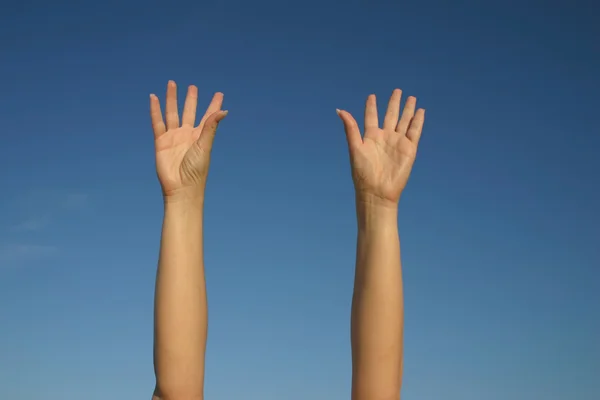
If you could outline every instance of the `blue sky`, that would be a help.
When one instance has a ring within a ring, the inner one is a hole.
[[[592,2],[476,2],[306,1],[292,3],[260,0],[251,2],[18,2],[4,8],[0,21],[0,119],[2,123],[0,157],[0,386],[10,399],[80,400],[149,398],[153,387],[152,352],[152,301],[162,210],[160,191],[154,170],[153,138],[148,117],[148,93],[164,96],[167,80],[197,85],[206,105],[214,91],[223,91],[229,115],[220,127],[214,149],[206,203],[206,258],[210,314],[206,385],[206,399],[349,399],[350,386],[349,318],[355,242],[353,193],[344,134],[335,108],[347,109],[361,119],[366,95],[376,92],[382,106],[396,86],[417,97],[428,113],[416,167],[400,206],[406,305],[404,398],[425,400],[596,399],[600,396],[600,256],[599,123],[600,59],[597,40],[600,35]]]

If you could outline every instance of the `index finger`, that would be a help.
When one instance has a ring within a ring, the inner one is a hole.
[[[418,109],[415,115],[412,119],[406,135],[409,140],[418,145],[421,136],[425,118],[425,109]]]
[[[209,116],[220,110],[223,104],[224,94],[220,92],[214,93],[214,95],[210,103],[197,128],[202,128]]]

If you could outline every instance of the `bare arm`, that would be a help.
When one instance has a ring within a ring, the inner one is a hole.
[[[353,399],[377,399],[386,400],[397,399],[401,385],[402,363],[403,304],[402,278],[400,260],[400,249],[397,222],[397,210],[357,200],[358,232],[354,291],[352,304],[351,327],[353,371]]]
[[[165,208],[156,283],[154,341],[154,361],[156,380],[154,399],[171,400],[203,400],[205,356],[207,333],[207,302],[203,255],[203,212],[205,184],[207,179],[210,153],[218,123],[227,114],[221,110],[223,96],[219,93],[215,95],[199,125],[195,127],[195,119],[197,103],[197,89],[193,85],[189,88],[180,125],[175,82],[169,82],[166,103],[166,127],[163,121],[157,96],[151,96],[151,114],[155,137],[157,172],[163,191]]]
[[[347,111],[337,111],[344,123],[349,147],[353,178],[356,191],[356,205],[358,229],[354,292],[352,304],[351,325],[352,359],[352,400],[399,400],[402,381],[403,357],[403,295],[397,213],[400,196],[405,187],[413,165],[424,119],[424,110],[418,110],[415,114],[416,98],[408,97],[401,119],[399,115],[401,91],[397,88],[390,99],[383,126],[379,127],[375,95],[369,96],[365,110],[365,132],[363,138],[354,118]]]
[[[160,255],[157,275],[155,301],[155,330],[154,359],[157,382],[157,394],[161,394],[164,400],[175,399],[185,399],[194,400],[203,398],[204,363],[207,334],[207,302],[203,258],[202,231],[202,205],[184,202],[165,205],[165,215],[163,224]]]

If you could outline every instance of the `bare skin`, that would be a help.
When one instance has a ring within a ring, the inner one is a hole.
[[[207,332],[207,303],[203,256],[203,216],[204,194],[209,167],[211,150],[218,124],[228,113],[221,110],[224,95],[216,93],[198,125],[195,125],[198,93],[195,86],[189,86],[181,120],[178,113],[176,84],[170,80],[167,90],[165,120],[162,114],[158,98],[154,95],[150,96],[151,117],[155,138],[157,174],[163,191],[165,213],[162,232],[155,298],[154,358],[156,383],[153,400],[203,400],[205,355]]]
[[[358,124],[349,112],[338,110],[338,114],[343,121],[349,148],[353,179],[355,187],[358,228],[355,279],[351,318],[352,367],[352,400],[395,400],[400,398],[403,366],[403,291],[398,228],[398,204],[414,163],[426,113],[422,108],[415,112],[416,98],[408,97],[400,118],[401,90],[395,89],[391,97],[382,127],[379,126],[375,95],[369,96],[366,104],[364,134],[362,138]]]
[[[399,399],[402,371],[403,302],[397,218],[398,203],[413,165],[424,120],[424,110],[415,111],[416,99],[409,97],[399,121],[401,91],[397,90],[392,95],[382,129],[378,125],[375,96],[368,97],[365,115],[365,133],[363,138],[354,118],[347,112],[338,110],[346,131],[355,186],[358,227],[357,255],[351,325],[353,366],[352,395],[353,400],[380,400]],[[203,214],[204,196],[212,146],[218,124],[228,113],[221,110],[223,94],[215,94],[199,125],[195,126],[197,102],[197,87],[189,86],[181,122],[177,108],[176,84],[168,82],[165,120],[162,115],[158,98],[151,94],[150,102],[152,124],[155,135],[157,173],[163,190],[165,209],[155,296],[155,335],[154,358],[156,383],[153,400],[199,400],[204,398],[204,369],[207,328],[207,304],[203,257]]]

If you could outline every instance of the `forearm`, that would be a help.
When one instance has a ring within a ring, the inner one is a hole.
[[[164,400],[178,399],[194,400],[203,398],[204,366],[207,331],[207,301],[203,259],[203,210],[202,202],[181,201],[183,202],[166,203],[163,225],[156,285],[155,306],[155,323],[154,360],[157,383],[157,394]]]
[[[354,400],[389,400],[399,398],[402,370],[403,304],[402,280],[397,215],[397,207],[387,207],[357,200],[358,234],[354,292],[352,306],[351,324],[353,375],[352,396]]]

